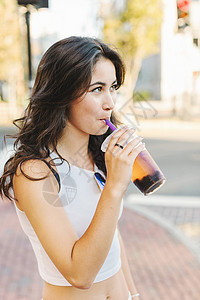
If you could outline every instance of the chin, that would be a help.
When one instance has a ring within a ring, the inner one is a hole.
[[[106,133],[108,129],[107,126],[102,126],[104,127],[97,128],[97,130],[93,132],[90,132],[91,135],[98,135],[96,136],[102,135]]]

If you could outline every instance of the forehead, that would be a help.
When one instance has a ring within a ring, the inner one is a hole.
[[[90,81],[94,82],[94,81],[102,79],[102,77],[106,79],[112,78],[112,81],[116,79],[116,72],[114,64],[110,60],[103,57],[101,57],[96,63],[94,66],[92,73],[92,80]]]

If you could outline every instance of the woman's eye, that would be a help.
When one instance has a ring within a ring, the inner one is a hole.
[[[92,92],[100,92],[102,89],[102,87],[98,87],[94,89],[93,88]]]
[[[114,91],[117,89],[117,84],[115,84],[111,86],[111,90]]]

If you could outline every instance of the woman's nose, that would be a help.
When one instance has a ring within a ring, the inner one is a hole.
[[[105,96],[104,101],[103,108],[105,109],[109,109],[107,108],[112,109],[113,109],[115,105],[116,101],[116,96],[111,94],[109,91]]]

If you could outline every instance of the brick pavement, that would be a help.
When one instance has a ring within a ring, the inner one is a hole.
[[[172,223],[178,228],[182,230],[184,234],[196,243],[199,249],[200,249],[200,208],[194,207],[173,207],[157,206],[153,206],[145,205],[145,208],[158,214],[158,215]]]
[[[165,230],[150,220],[124,207],[124,211],[120,220],[119,226],[123,237],[132,271],[137,287],[141,294],[140,300],[200,300],[200,287],[199,283],[200,273],[200,265],[192,254],[188,249]],[[4,202],[0,202],[0,300],[40,300],[42,287],[42,282],[38,274],[37,265],[31,246],[21,228],[13,206]]]
[[[120,227],[127,251],[127,254],[130,262],[132,274],[135,279],[137,287],[141,294],[140,300],[190,300],[200,300],[200,287],[199,283],[200,275],[200,265],[192,254],[179,241],[174,239],[168,232],[156,224],[144,217],[133,212],[125,208],[120,223]]]
[[[43,283],[39,276],[37,268],[37,264],[32,248],[28,239],[25,235],[20,226],[18,218],[16,214],[14,206],[6,202],[2,202],[0,199],[0,300],[36,300],[41,299],[41,295],[42,287]]]

